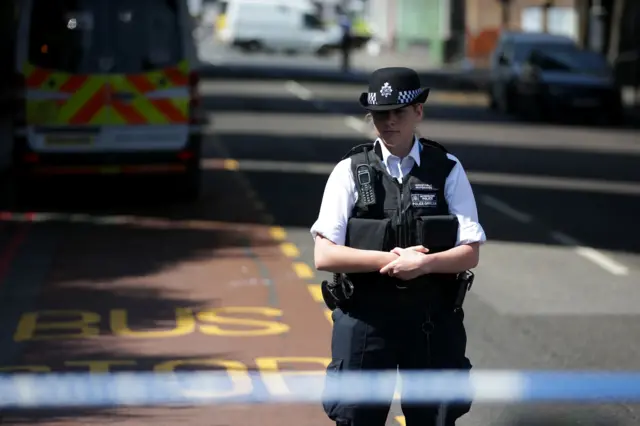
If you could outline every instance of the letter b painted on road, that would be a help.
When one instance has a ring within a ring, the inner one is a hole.
[[[21,317],[14,335],[14,341],[41,340],[51,340],[94,337],[100,335],[100,315],[94,312],[73,310],[49,310],[36,312],[24,313]]]

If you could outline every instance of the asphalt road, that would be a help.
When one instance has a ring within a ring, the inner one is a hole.
[[[505,369],[636,369],[640,367],[639,289],[640,266],[639,245],[640,229],[634,224],[640,212],[638,156],[640,152],[640,139],[636,131],[572,125],[560,126],[523,124],[487,109],[479,97],[467,99],[459,94],[434,92],[419,132],[443,143],[461,160],[470,175],[489,242],[483,248],[476,284],[468,300],[467,319],[470,357],[475,367]],[[325,84],[261,83],[223,81],[204,85],[207,105],[213,112],[214,133],[248,179],[275,223],[283,226],[305,262],[312,264],[312,242],[307,229],[315,220],[328,172],[349,148],[368,139],[361,121],[363,113],[355,102],[360,87],[334,87]],[[525,407],[479,406],[460,424],[465,426],[495,424],[517,415]],[[631,425],[640,420],[638,407],[621,404],[597,408],[601,417]],[[587,407],[545,407],[546,412],[593,416]],[[541,408],[526,410],[529,415]],[[314,278],[318,283],[326,274]]]
[[[22,301],[43,291],[35,282],[54,282],[54,300],[41,295],[40,306],[50,309],[85,309],[109,315],[105,308],[145,306],[149,314],[137,311],[130,328],[150,330],[173,320],[166,312],[182,305],[198,310],[205,306],[252,304],[282,307],[295,333],[287,340],[263,340],[243,344],[237,337],[164,341],[159,348],[154,341],[126,343],[119,354],[109,348],[120,341],[110,337],[94,346],[82,343],[73,346],[75,358],[142,359],[145,365],[232,352],[245,362],[258,356],[328,356],[328,325],[314,287],[327,275],[313,271],[312,243],[308,230],[316,217],[326,179],[334,164],[354,145],[369,140],[356,100],[360,87],[227,80],[203,83],[202,89],[211,124],[207,130],[204,198],[194,206],[173,205],[165,200],[162,185],[142,194],[127,182],[64,198],[48,192],[42,194],[31,236],[24,238],[23,257],[12,257],[24,229],[12,217],[2,221],[0,272],[22,279],[12,295]],[[471,179],[489,242],[483,247],[474,287],[467,300],[466,317],[471,362],[477,369],[640,369],[640,287],[640,229],[634,223],[640,214],[638,153],[640,138],[630,130],[523,124],[489,110],[481,97],[433,91],[420,132],[446,145],[463,163]],[[640,410],[636,406],[623,403],[596,407],[566,405],[533,406],[496,404],[478,405],[458,424],[467,426],[514,424],[514,419],[544,413],[563,418],[569,424],[638,425]],[[247,237],[232,228],[254,223],[282,227],[267,230],[276,244],[263,238],[266,226],[255,231],[252,244],[240,243]],[[262,424],[267,417],[245,408],[234,412],[234,424]],[[4,339],[22,313],[13,306],[3,306]],[[35,345],[20,364],[46,363],[47,352]],[[61,364],[71,345],[54,346],[56,363]],[[298,423],[281,411],[270,413],[282,423]],[[316,409],[305,424],[325,424]],[[292,270],[271,251],[275,246],[289,259]],[[55,210],[66,213],[49,223],[44,212]],[[400,412],[394,407],[389,424],[398,425]],[[186,410],[178,421],[194,425]],[[119,191],[115,199],[104,192],[109,189]],[[198,416],[199,424],[206,424],[207,414]],[[272,275],[259,268],[265,261]],[[244,292],[251,295],[248,303],[241,300]],[[135,246],[127,250],[123,242],[134,242]],[[229,283],[222,291],[215,283]]]

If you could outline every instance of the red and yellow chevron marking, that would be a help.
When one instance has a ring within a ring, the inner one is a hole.
[[[89,75],[71,74],[53,71],[26,65],[24,73],[27,89],[70,95],[65,99],[48,98],[27,100],[27,123],[45,125],[119,125],[187,123],[189,103],[188,86],[188,67],[185,61],[176,66],[141,74]],[[185,89],[184,93],[168,93],[166,97],[144,96],[150,92],[177,89]],[[117,92],[130,96],[124,100],[117,99]]]
[[[105,104],[107,99],[105,89],[106,77],[99,75],[70,74],[38,68],[28,64],[24,70],[26,87],[31,90],[37,90],[43,93],[66,94],[68,98],[28,98],[26,103],[28,124],[53,125],[93,125],[108,124],[109,114]]]
[[[186,62],[177,66],[141,74],[123,74],[115,75],[110,78],[110,83],[114,92],[130,93],[133,97],[128,103],[114,99],[111,104],[115,112],[114,121],[120,124],[153,124],[188,123],[189,98],[188,89],[188,68]],[[180,94],[176,93],[169,94],[165,97],[145,96],[151,92],[162,93],[163,90],[171,90],[173,89],[184,89],[184,93]]]

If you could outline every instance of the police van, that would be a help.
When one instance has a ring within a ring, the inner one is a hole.
[[[193,35],[194,25],[185,0],[22,0],[20,9],[15,69],[21,96],[15,112],[13,162],[18,181],[32,184],[39,178],[55,175],[90,175],[111,174],[124,175],[173,176],[179,194],[187,199],[197,199],[200,190],[201,114],[198,87],[199,80],[197,52]]]

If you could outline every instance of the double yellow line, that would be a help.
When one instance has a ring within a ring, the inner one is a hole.
[[[269,229],[271,237],[278,242],[281,252],[286,256],[292,260],[292,267],[296,275],[307,283],[307,287],[313,300],[318,303],[323,305],[323,310],[328,321],[332,323],[331,315],[331,311],[324,306],[324,302],[321,291],[320,284],[310,283],[316,277],[313,268],[306,263],[299,260],[300,255],[300,251],[296,245],[287,240],[287,234],[284,228],[278,226],[274,226]]]

